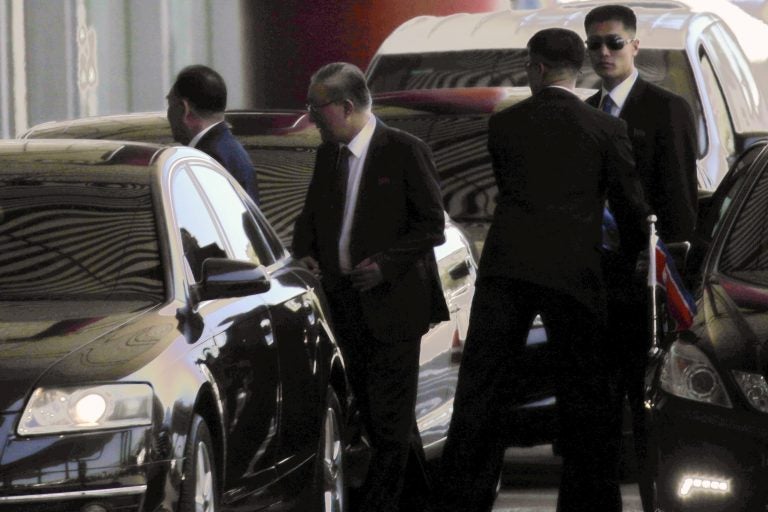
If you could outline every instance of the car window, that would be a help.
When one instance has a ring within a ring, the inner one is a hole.
[[[147,181],[147,173],[130,175],[117,167],[110,173],[99,173],[86,169],[71,168],[57,176],[32,168],[19,179],[0,179],[0,288],[3,301],[59,301],[64,305],[97,301],[114,308],[120,302],[133,311],[128,302],[159,303],[165,299],[165,288],[150,185]]]
[[[191,178],[186,167],[175,170],[172,181],[172,201],[178,230],[186,262],[195,282],[200,282],[202,275],[202,262],[209,257],[227,258],[225,243],[214,222],[197,187]]]
[[[736,153],[735,140],[735,136],[730,117],[728,106],[711,62],[706,52],[702,52],[700,57],[701,69],[704,80],[705,93],[710,102],[715,119],[715,127],[722,145],[725,151],[728,155],[732,155]]]
[[[703,221],[700,231],[707,239],[711,240],[721,221],[732,204],[734,199],[744,182],[747,175],[747,170],[761,153],[765,147],[764,143],[750,147],[740,156],[720,185],[714,195],[706,217]]]
[[[726,275],[763,286],[768,286],[768,221],[768,172],[768,168],[764,164],[760,176],[745,200],[731,229],[723,249],[719,263],[719,270]]]
[[[477,87],[529,86],[524,65],[527,59],[527,49],[485,49],[483,50],[437,52],[406,54],[382,55],[377,58],[369,71],[368,82],[372,92],[378,93],[402,90]],[[687,100],[693,111],[697,128],[699,144],[699,155],[705,154],[707,145],[703,111],[690,62],[684,50],[641,49],[636,58],[635,64],[643,78],[681,96]],[[597,88],[601,81],[586,61],[576,86],[582,88]]]
[[[195,178],[199,181],[209,201],[210,205],[222,226],[234,258],[239,260],[250,261],[258,265],[269,265],[274,262],[274,258],[253,217],[241,198],[227,178],[209,167],[195,164],[191,166]]]
[[[254,164],[259,184],[260,209],[281,240],[282,244],[290,247],[294,223],[304,204],[304,200],[313,172],[316,149],[320,142],[319,136],[296,144],[280,143],[279,137],[240,137]]]
[[[710,59],[718,77],[721,87],[727,91],[728,111],[732,113],[734,120],[742,120],[751,119],[749,113],[760,111],[760,93],[759,88],[750,70],[750,65],[743,53],[740,46],[731,33],[723,24],[718,23],[710,25],[703,35],[710,41],[708,50]],[[753,127],[736,125],[735,130],[740,132],[751,131]],[[764,125],[757,128],[762,129]]]

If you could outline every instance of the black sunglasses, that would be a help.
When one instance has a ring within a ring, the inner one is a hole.
[[[627,44],[636,40],[634,39],[625,39],[620,36],[615,34],[611,34],[604,37],[598,36],[590,36],[586,41],[587,48],[592,51],[599,50],[604,44],[610,51],[617,51],[622,49]]]

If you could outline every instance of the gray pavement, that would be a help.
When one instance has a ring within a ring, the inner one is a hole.
[[[559,475],[560,459],[552,455],[551,445],[543,445],[530,448],[510,448],[506,454],[504,471],[502,475],[502,487],[493,508],[493,512],[555,512]],[[635,482],[627,482],[622,485],[623,512],[643,512]]]

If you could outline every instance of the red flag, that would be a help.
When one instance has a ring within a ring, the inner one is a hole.
[[[657,238],[655,246],[656,282],[666,293],[666,302],[668,315],[675,323],[675,332],[689,329],[696,313],[696,304],[691,294],[685,287],[675,266],[674,261],[661,239]]]

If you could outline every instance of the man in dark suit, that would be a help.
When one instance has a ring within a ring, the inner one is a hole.
[[[224,119],[227,100],[227,89],[224,80],[215,70],[203,65],[192,65],[181,70],[167,96],[168,107],[167,116],[175,141],[203,151],[219,162],[240,184],[258,205],[258,189],[255,170],[249,155],[232,134]]]
[[[419,511],[426,505],[427,489],[423,449],[416,424],[415,411],[421,337],[431,324],[449,318],[437,270],[433,247],[444,241],[444,214],[440,188],[430,150],[423,142],[406,133],[386,126],[371,113],[371,97],[362,71],[349,63],[332,63],[315,72],[308,91],[308,110],[322,137],[304,207],[295,225],[292,252],[320,277],[329,302],[334,327],[374,450],[368,474],[362,489],[359,511]]]
[[[639,177],[652,212],[656,215],[659,235],[665,243],[691,240],[697,216],[696,132],[691,108],[683,98],[640,78],[633,62],[641,44],[636,35],[636,16],[630,8],[620,5],[604,5],[592,9],[585,18],[588,53],[594,70],[602,79],[602,90],[588,99],[588,103],[624,120],[627,124]],[[647,438],[644,408],[644,382],[650,338],[647,292],[644,283],[633,280],[636,256],[625,252],[626,257],[611,257],[606,259],[606,274],[610,295],[609,326],[613,339],[619,340],[616,367],[619,371],[619,395],[622,400],[625,394],[628,398],[632,416],[635,451],[640,468],[640,492],[645,511],[652,511],[652,487],[647,465]]]
[[[488,143],[499,192],[493,221],[484,244],[448,438],[442,459],[441,511],[491,511],[504,453],[500,428],[504,420],[493,415],[500,407],[501,387],[510,383],[509,368],[524,348],[528,331],[537,311],[542,314],[553,349],[553,361],[558,378],[556,390],[563,468],[558,499],[558,511],[615,511],[621,509],[617,470],[618,449],[608,442],[616,419],[610,404],[610,374],[605,357],[605,300],[601,269],[602,211],[606,197],[616,206],[614,214],[623,239],[631,248],[643,243],[646,208],[638,180],[624,123],[586,105],[572,90],[584,58],[584,43],[574,31],[556,28],[538,31],[528,43],[529,60],[526,64],[532,97],[490,117]]]

